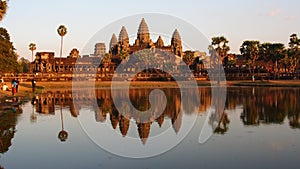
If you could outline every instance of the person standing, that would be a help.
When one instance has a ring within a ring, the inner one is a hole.
[[[19,79],[15,79],[16,83],[16,93],[18,93],[19,81]]]
[[[12,96],[15,96],[16,92],[16,89],[17,83],[15,79],[12,81]]]
[[[31,82],[32,82],[32,92],[35,92],[36,82],[33,78]]]

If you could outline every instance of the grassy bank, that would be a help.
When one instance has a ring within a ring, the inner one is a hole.
[[[44,90],[69,90],[75,87],[77,89],[93,87],[98,88],[111,88],[111,82],[102,82],[84,81],[80,81],[73,84],[71,80],[67,82],[37,82],[37,89],[33,94],[31,86],[31,82],[21,82],[19,87],[19,91],[16,96],[19,97],[30,97],[43,91]],[[254,81],[256,82],[248,81],[227,81],[226,86],[255,86],[276,87],[300,87],[300,80],[291,80],[279,81],[281,80],[276,81],[272,80],[273,81]],[[176,82],[149,82],[143,81],[145,82],[131,82],[129,87],[136,88],[177,88],[178,86]],[[0,98],[12,97],[11,91],[0,91]],[[211,85],[210,81],[198,81],[197,84],[199,86],[209,86]],[[116,87],[123,87],[128,82],[116,82]]]
[[[300,80],[271,80],[267,81],[254,81],[256,82],[248,81],[227,81],[227,86],[250,86],[267,87],[300,87]]]

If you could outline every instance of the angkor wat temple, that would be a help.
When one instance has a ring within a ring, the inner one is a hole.
[[[137,37],[132,45],[129,42],[129,37],[125,26],[122,26],[118,39],[114,33],[111,39],[109,45],[108,53],[106,53],[106,48],[104,43],[99,43],[95,44],[95,53],[90,55],[81,57],[77,49],[73,49],[70,53],[68,57],[59,58],[55,56],[54,52],[36,52],[36,58],[31,64],[31,71],[36,73],[43,74],[43,76],[47,76],[49,81],[53,77],[57,77],[53,75],[57,73],[62,74],[69,74],[71,79],[74,70],[78,73],[85,73],[87,74],[92,73],[97,74],[102,77],[112,77],[115,69],[123,60],[122,55],[126,54],[125,55],[130,58],[132,53],[146,49],[158,49],[165,52],[173,54],[178,58],[182,57],[183,55],[181,38],[178,30],[177,29],[173,32],[170,45],[165,45],[163,40],[160,35],[155,43],[150,39],[150,34],[148,26],[144,18],[142,18],[137,33]],[[136,68],[132,68],[132,70],[139,70]],[[136,71],[131,73],[137,73]],[[70,77],[66,75],[65,77]]]

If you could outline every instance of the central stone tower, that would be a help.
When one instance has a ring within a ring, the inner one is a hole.
[[[139,26],[137,34],[137,38],[135,42],[134,46],[145,47],[150,47],[152,44],[152,42],[150,38],[150,34],[149,31],[148,26],[144,18],[142,18],[142,19]]]

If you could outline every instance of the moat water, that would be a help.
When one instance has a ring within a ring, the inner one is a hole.
[[[42,169],[54,168],[65,169],[89,169],[102,168],[106,169],[115,168],[131,169],[170,168],[178,169],[219,168],[241,168],[245,169],[262,168],[266,169],[299,168],[300,140],[300,88],[235,87],[227,87],[227,94],[224,100],[225,106],[215,127],[210,123],[214,133],[205,143],[199,143],[199,136],[210,110],[213,100],[211,96],[211,87],[198,88],[200,95],[200,106],[196,108],[190,101],[183,109],[183,114],[179,113],[181,100],[179,89],[161,89],[165,94],[168,101],[166,108],[161,115],[148,117],[151,121],[143,124],[132,113],[129,120],[115,108],[110,89],[95,90],[94,94],[97,106],[91,104],[92,100],[85,91],[85,95],[73,97],[71,91],[44,93],[18,106],[14,104],[12,100],[6,100],[7,104],[1,103],[0,130],[0,166],[6,169],[17,169],[21,168]],[[176,146],[161,154],[148,158],[130,158],[122,156],[135,147],[141,150],[153,147],[158,149],[163,148],[154,146],[155,138],[161,138],[162,144],[169,145],[170,139],[183,137]],[[132,89],[129,94],[133,105],[138,109],[146,111],[149,107],[148,95],[151,89]],[[113,153],[101,145],[101,140],[107,140],[114,149]],[[163,132],[170,129],[167,140],[160,137]],[[196,122],[189,131],[188,129],[192,122]],[[136,138],[132,145],[129,138]],[[117,97],[123,97],[122,90]],[[91,129],[95,132],[91,138]],[[123,154],[115,154],[120,150]],[[74,99],[77,99],[75,106]]]

